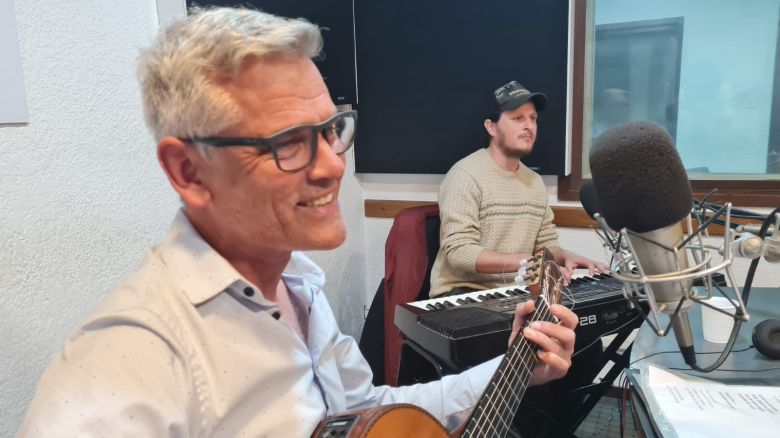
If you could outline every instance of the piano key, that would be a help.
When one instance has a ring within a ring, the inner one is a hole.
[[[521,285],[513,284],[497,288],[471,292],[454,296],[449,296],[412,302],[408,304],[424,310],[439,310],[471,304],[488,302],[493,300],[502,299],[515,299],[529,293]],[[618,281],[613,280],[611,274],[596,274],[592,277],[581,273],[575,273],[572,277],[572,284],[576,285],[576,290],[578,297],[577,301],[583,301],[583,297],[587,296],[590,285],[595,284],[598,290],[603,290],[603,286],[607,283],[615,282],[615,285],[610,290],[623,288]],[[465,303],[458,302],[463,299]]]
[[[506,338],[511,329],[496,331],[493,325],[481,332],[485,311],[493,311],[511,319],[516,304],[525,301],[531,294],[519,285],[508,285],[500,288],[472,292],[455,296],[444,297],[403,304],[396,307],[395,323],[406,337],[414,341],[437,357],[457,366],[472,366],[506,350]],[[609,274],[586,275],[587,271],[581,270],[586,274],[574,273],[572,284],[564,289],[562,296],[563,303],[576,312],[584,312],[583,315],[598,315],[596,323],[577,327],[577,336],[587,340],[593,338],[637,319],[638,310],[628,308],[623,297],[623,284]],[[603,319],[604,311],[619,315],[609,320]],[[464,311],[473,309],[457,309],[464,306],[475,307],[476,312],[469,313]],[[439,311],[430,311],[431,307],[445,307],[438,318]],[[443,302],[449,302],[452,307],[448,308]],[[438,321],[437,325],[430,325],[431,321]],[[444,320],[450,325],[441,326]],[[501,297],[491,299],[488,295]]]

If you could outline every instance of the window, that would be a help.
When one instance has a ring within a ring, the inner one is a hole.
[[[730,201],[743,206],[780,206],[780,68],[778,51],[780,0],[741,2],[717,0],[708,1],[705,7],[697,0],[658,0],[651,2],[616,0],[575,1],[574,57],[573,160],[572,174],[559,180],[559,199],[577,200],[582,180],[589,178],[588,154],[592,140],[605,129],[629,120],[650,120],[663,124],[674,139],[698,199],[713,188],[719,188],[718,202]]]

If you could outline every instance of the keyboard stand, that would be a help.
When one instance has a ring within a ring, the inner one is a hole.
[[[458,372],[458,370],[451,369],[445,365],[434,356],[418,344],[411,340],[405,337],[402,342],[400,356],[399,360],[400,362],[397,381],[399,386],[421,383],[437,380],[446,375]],[[420,358],[424,359],[424,361],[417,360]]]
[[[576,408],[566,422],[571,430],[575,430],[590,413],[598,402],[613,386],[615,380],[629,365],[631,350],[633,341],[620,353],[619,349],[634,330],[640,327],[644,321],[641,317],[637,317],[636,321],[620,330],[605,349],[602,358],[600,367],[595,370],[596,374],[591,376],[593,382],[599,373],[609,366],[609,369],[600,382],[580,387],[569,391],[572,397],[584,396],[582,404]]]

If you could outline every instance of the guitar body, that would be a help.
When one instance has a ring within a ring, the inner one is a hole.
[[[524,393],[537,362],[536,347],[527,343],[521,331],[514,339],[503,359],[473,411],[472,416],[451,435],[438,420],[422,409],[410,404],[398,404],[362,409],[327,418],[320,423],[311,438],[380,438],[389,437],[440,438],[459,437],[463,438],[480,437],[503,437],[508,433],[518,405]],[[548,304],[559,302],[562,284],[562,275],[550,251],[539,247],[528,262],[533,262],[526,274],[526,286],[536,303],[536,309],[527,322],[539,320],[557,322],[556,318],[550,314]]]
[[[415,437],[426,438],[447,438],[451,436],[444,427],[432,416],[421,408],[408,404],[394,404],[358,410],[327,418],[321,422],[313,434],[312,438],[340,437],[351,438]]]

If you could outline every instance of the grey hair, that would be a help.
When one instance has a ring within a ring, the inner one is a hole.
[[[229,94],[216,84],[217,79],[236,77],[245,59],[274,56],[317,57],[322,50],[322,38],[318,27],[302,19],[289,19],[254,10],[230,8],[196,9],[190,10],[190,15],[173,23],[161,31],[151,47],[140,54],[138,71],[146,123],[157,141],[165,136],[188,138],[212,135],[242,120],[241,110]]]

